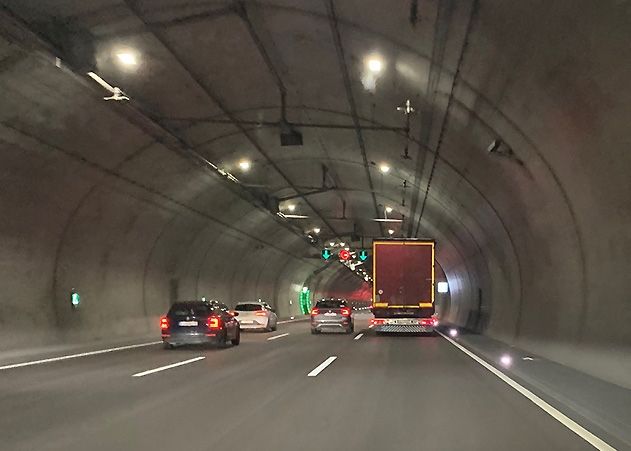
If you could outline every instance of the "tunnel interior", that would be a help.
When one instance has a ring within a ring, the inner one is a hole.
[[[34,0],[10,0],[0,12],[0,160],[1,250],[0,348],[15,349],[54,341],[82,341],[151,333],[168,306],[177,299],[218,298],[230,305],[243,300],[266,299],[283,318],[300,315],[299,294],[307,286],[313,296],[370,296],[369,284],[337,262],[322,261],[319,251],[330,241],[364,248],[376,237],[435,238],[436,258],[451,291],[441,310],[442,321],[471,329],[606,380],[630,387],[631,303],[631,176],[630,138],[631,7],[625,2],[422,1],[413,15],[408,5],[374,0],[221,2],[110,0],[42,2]],[[281,145],[281,136],[302,139],[302,145]],[[71,292],[81,294],[81,308],[71,308]]]

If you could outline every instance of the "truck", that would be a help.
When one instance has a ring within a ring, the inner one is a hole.
[[[390,239],[373,241],[372,252],[373,287],[372,300],[372,312],[374,316],[369,326],[376,332],[433,333],[438,325],[438,319],[435,314],[434,302],[435,264],[435,241],[426,239]]]

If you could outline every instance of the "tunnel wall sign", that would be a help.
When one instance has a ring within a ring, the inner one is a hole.
[[[70,298],[71,306],[75,309],[79,307],[81,300],[81,298],[78,292],[74,289],[72,289],[70,293]]]

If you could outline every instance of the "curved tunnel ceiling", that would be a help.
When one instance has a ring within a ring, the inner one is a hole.
[[[386,235],[390,227],[398,237],[431,237],[437,239],[437,258],[452,286],[447,320],[480,327],[488,334],[593,373],[571,350],[586,343],[607,367],[600,375],[614,380],[626,370],[609,359],[602,348],[631,345],[630,329],[602,325],[630,322],[627,279],[615,276],[629,270],[631,195],[628,118],[631,114],[629,7],[623,2],[423,1],[414,19],[406,2],[360,1],[64,1],[4,1],[0,75],[5,101],[2,111],[3,203],[22,218],[20,223],[5,219],[4,236],[29,240],[29,252],[16,246],[10,258],[46,277],[31,293],[43,305],[54,299],[48,324],[52,330],[78,322],[61,307],[67,288],[81,280],[104,302],[120,296],[117,286],[126,277],[124,297],[143,299],[133,311],[139,322],[160,313],[172,295],[196,297],[211,292],[231,300],[264,296],[278,300],[290,315],[299,289],[322,267],[317,248],[304,237],[318,226],[322,242],[337,238],[349,241],[354,231],[366,240]],[[82,45],[95,48],[95,66],[88,59],[64,60],[70,46],[80,54],[81,46],[65,40],[64,32],[86,32]],[[285,119],[303,134],[303,146],[281,147],[278,142],[284,102]],[[108,92],[85,75],[86,67],[130,97],[129,102],[103,101]],[[319,275],[323,293],[349,283],[334,265]],[[281,199],[280,211],[308,217],[288,220],[269,211],[269,198]],[[116,55],[123,51],[135,53],[138,63],[124,67]],[[380,223],[387,205],[400,223]],[[112,313],[105,306],[90,322]],[[244,173],[238,163],[246,158],[252,166]],[[415,110],[406,118],[405,101]],[[53,58],[62,55],[61,68]]]

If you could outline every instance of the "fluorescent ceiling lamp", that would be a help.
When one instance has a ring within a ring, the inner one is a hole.
[[[130,51],[121,51],[116,54],[116,55],[120,62],[126,66],[134,66],[138,63],[136,54]]]
[[[291,212],[295,211],[296,206],[294,204],[290,204],[288,205],[287,206],[287,210]]]
[[[320,228],[316,227],[314,229],[313,227],[313,231],[315,234],[319,234],[321,230]]]
[[[305,219],[309,217],[305,215],[289,214],[286,214],[282,215],[286,218],[295,219]]]
[[[437,285],[437,289],[438,293],[447,293],[448,291],[448,282],[438,282]]]
[[[385,210],[387,213],[391,213],[393,211],[392,207],[387,206],[385,209]]]
[[[382,173],[384,173],[384,174],[389,172],[390,168],[387,164],[381,164],[379,168]]]
[[[239,167],[242,171],[248,171],[251,167],[251,163],[249,160],[243,159],[245,160],[242,160],[238,163]]]
[[[374,221],[378,222],[395,223],[401,223],[402,221],[401,219],[397,219],[381,218],[375,218],[371,220]]]
[[[383,68],[383,63],[382,59],[378,56],[375,55],[370,57],[366,60],[366,65],[369,71],[375,74],[377,74],[381,72]]]

